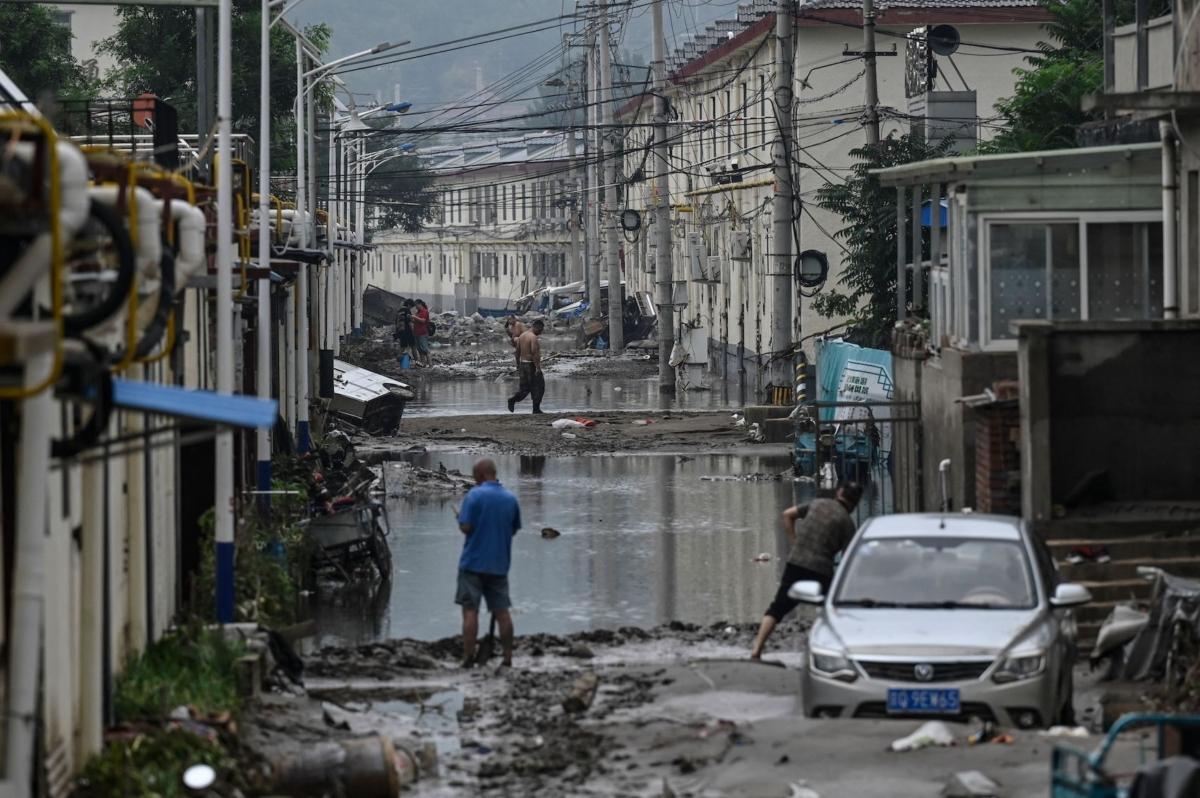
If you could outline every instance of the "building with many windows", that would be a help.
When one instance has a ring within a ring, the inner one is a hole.
[[[748,399],[768,387],[770,364],[788,356],[792,347],[839,323],[814,312],[811,297],[794,293],[791,339],[772,344],[772,145],[775,139],[774,96],[775,4],[757,0],[739,7],[737,19],[717,22],[678,47],[668,59],[670,115],[669,150],[677,337],[688,353],[690,381],[717,379],[743,386]],[[1042,24],[1048,17],[1036,0],[896,0],[877,11],[877,50],[897,53],[876,58],[882,137],[920,130],[929,137],[954,136],[956,151],[968,151],[993,134],[997,101],[1013,92],[1014,71],[1045,36]],[[793,254],[813,248],[826,254],[830,266],[825,288],[836,287],[842,275],[841,218],[817,206],[816,193],[822,186],[843,181],[852,164],[851,151],[864,145],[864,62],[853,52],[862,50],[861,0],[811,0],[801,3],[795,18],[792,180],[797,194]],[[652,98],[648,95],[628,101],[617,113],[625,131],[626,206],[646,212],[652,207],[652,166],[643,169],[651,137]],[[647,226],[633,243],[623,243],[626,278],[632,291],[653,291],[656,276],[653,226]],[[929,60],[909,45],[927,43],[926,30],[937,24],[951,24],[962,38],[952,64],[941,58],[939,77],[918,76]]]
[[[571,258],[571,231],[576,185],[566,133],[531,133],[520,137],[434,148],[420,153],[436,177],[435,188],[440,197],[438,218],[415,235],[396,230],[375,234],[376,248],[367,262],[364,282],[407,296],[422,297],[437,311],[498,313],[513,307],[516,300],[531,291],[582,277],[577,258]]]

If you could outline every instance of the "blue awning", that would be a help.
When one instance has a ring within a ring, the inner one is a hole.
[[[922,204],[921,219],[921,225],[926,228],[931,226],[932,212],[932,201],[926,201]],[[943,198],[940,202],[940,218],[939,227],[946,228],[948,223],[948,201]]]
[[[150,412],[170,416],[187,418],[227,425],[251,428],[271,427],[275,423],[278,402],[254,397],[219,394],[211,391],[188,389],[167,385],[113,378],[113,404],[124,409]]]

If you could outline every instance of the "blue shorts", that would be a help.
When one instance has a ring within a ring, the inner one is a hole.
[[[508,577],[504,575],[486,574],[463,570],[459,570],[455,602],[467,609],[479,609],[481,598],[486,600],[488,610],[493,613],[510,609],[512,605],[509,593]]]

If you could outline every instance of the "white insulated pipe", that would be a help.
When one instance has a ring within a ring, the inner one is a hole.
[[[42,649],[42,626],[44,614],[45,548],[47,513],[46,477],[49,472],[51,423],[54,412],[53,392],[47,389],[23,401],[17,465],[16,536],[13,570],[10,656],[7,689],[6,778],[15,796],[27,797],[32,783],[37,717],[38,686]],[[49,350],[28,358],[24,384],[36,387],[53,369],[54,352]]]

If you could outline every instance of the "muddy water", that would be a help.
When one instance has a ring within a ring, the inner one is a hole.
[[[497,460],[501,479],[521,500],[524,528],[515,540],[510,580],[518,632],[562,634],[594,628],[653,625],[676,620],[707,624],[718,620],[751,621],[760,617],[776,589],[785,542],[778,524],[779,514],[805,487],[791,481],[750,481],[740,478],[754,474],[777,474],[790,468],[788,457],[721,454],[686,459],[671,455],[552,458],[501,456]],[[355,643],[394,637],[434,639],[458,633],[460,614],[453,600],[461,540],[452,513],[459,496],[425,500],[389,499],[394,576],[390,590],[323,596],[313,604],[322,644]],[[415,457],[417,465],[470,471],[471,455],[439,453]],[[539,535],[543,526],[560,530],[560,538],[546,541]],[[754,562],[759,553],[771,554],[771,563]]]
[[[659,407],[658,377],[643,379],[600,377],[583,377],[551,372],[546,374],[546,392],[542,407],[547,412],[579,412],[609,410],[651,410]],[[408,403],[404,413],[415,416],[504,413],[507,398],[517,390],[517,380],[513,378],[476,381],[462,380],[435,382],[419,387],[417,399]],[[672,407],[699,410],[743,406],[744,400],[727,390],[681,392]],[[528,400],[521,406],[522,412],[529,412],[530,406]]]

